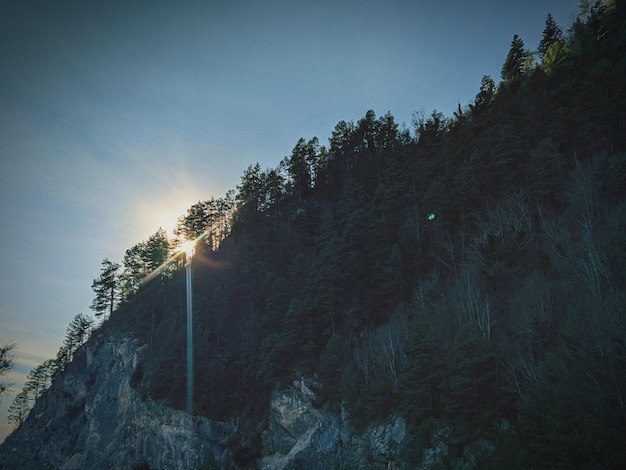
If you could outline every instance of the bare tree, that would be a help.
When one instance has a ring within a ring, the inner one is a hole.
[[[603,290],[608,278],[607,257],[598,243],[599,227],[603,218],[604,209],[600,203],[600,190],[595,179],[596,167],[602,163],[595,160],[586,164],[576,163],[577,167],[572,173],[568,198],[572,208],[577,210],[576,220],[552,220],[540,213],[545,242],[552,263],[565,275],[569,274],[581,281],[593,297],[595,302],[599,304],[602,300]]]
[[[375,347],[376,354],[375,359],[379,366],[383,366],[389,377],[393,395],[398,394],[398,375],[401,365],[405,363],[404,345],[405,345],[408,333],[407,317],[403,312],[395,315],[389,322],[384,324],[377,328],[374,335]]]
[[[413,295],[412,304],[413,318],[416,318],[420,313],[423,315],[427,313],[433,306],[434,300],[433,298],[437,292],[435,290],[438,284],[439,276],[437,271],[433,270],[429,276],[425,277],[421,277],[418,279],[416,288]]]
[[[369,331],[364,331],[359,339],[357,344],[353,349],[354,359],[357,366],[364,376],[365,384],[369,385],[370,381],[370,377],[374,370],[372,336]]]
[[[494,323],[491,314],[490,303],[488,298],[481,288],[477,281],[478,275],[476,268],[465,267],[456,278],[453,287],[448,296],[449,309],[456,317],[459,324],[464,325],[473,325],[477,327],[487,341],[491,340],[491,331]]]

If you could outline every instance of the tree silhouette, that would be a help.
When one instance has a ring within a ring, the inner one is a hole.
[[[511,46],[501,71],[501,76],[504,82],[516,82],[520,80],[523,75],[525,63],[528,57],[528,53],[526,51],[522,40],[519,35],[515,34],[511,44]]]
[[[16,344],[12,342],[6,343],[0,343],[0,377],[4,376],[15,367],[15,358],[14,351],[16,347]],[[0,383],[0,397],[10,388],[11,384],[2,380]]]
[[[105,258],[102,262],[101,275],[93,281],[92,286],[96,296],[90,307],[95,313],[97,317],[105,316],[105,319],[108,312],[109,318],[117,306],[120,300],[119,277],[119,273],[120,265]]]
[[[541,54],[542,58],[545,57],[546,52],[555,44],[561,44],[564,42],[563,37],[563,33],[554,20],[551,14],[549,13],[546,20],[542,38],[539,44],[538,48],[538,52]]]

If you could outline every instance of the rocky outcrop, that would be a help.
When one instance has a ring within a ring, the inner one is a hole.
[[[36,404],[28,418],[0,447],[0,469],[162,469],[239,468],[234,453],[241,436],[235,421],[226,423],[188,414],[142,397],[130,384],[138,379],[138,367],[143,350],[133,338],[100,334],[92,338],[76,353],[73,361]],[[255,446],[258,467],[265,470],[348,468],[379,469],[400,468],[401,452],[421,453],[421,468],[437,468],[450,460],[450,428],[444,426],[435,430],[427,447],[422,449],[410,449],[417,443],[408,436],[406,423],[401,416],[390,416],[386,421],[356,432],[348,413],[342,406],[338,411],[319,406],[323,385],[308,377],[298,376],[291,385],[272,393],[266,422],[252,424],[254,429],[262,429],[260,449]],[[456,460],[469,468],[481,468],[494,451],[494,444],[481,438],[463,448]]]
[[[316,391],[322,386],[314,381],[300,377],[289,388],[276,392],[272,395],[268,428],[263,433],[263,451],[264,457],[259,460],[259,468],[266,470],[279,470],[293,468],[324,469],[346,465],[352,468],[391,468],[397,453],[404,443],[406,435],[406,424],[400,416],[390,417],[386,423],[372,427],[360,434],[355,434],[351,425],[348,413],[342,408],[340,413],[333,413],[326,410],[316,408],[317,396]]]
[[[74,359],[35,405],[27,419],[0,447],[0,469],[32,468],[43,469],[146,469],[237,468],[232,447],[238,435],[236,425],[194,416],[142,397],[131,385],[139,365],[142,349],[131,337],[119,337],[102,334],[93,337],[75,354]],[[291,386],[272,394],[269,416],[262,434],[262,457],[256,462],[261,469],[284,469],[298,466],[314,469],[334,468],[341,462],[364,468],[387,468],[405,438],[406,428],[403,418],[391,417],[387,422],[358,435],[353,432],[348,413],[344,410],[334,413],[317,406],[320,383],[300,377]]]
[[[206,467],[211,463],[232,464],[232,456],[226,445],[235,430],[229,425],[190,415],[142,398],[130,385],[130,380],[137,366],[141,351],[133,338],[96,337],[92,339],[77,352],[73,361],[35,405],[28,418],[0,447],[0,468],[7,469],[29,468],[80,469],[132,469],[136,468],[187,469]]]

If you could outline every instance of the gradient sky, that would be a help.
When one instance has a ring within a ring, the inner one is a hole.
[[[235,188],[247,166],[258,161],[264,167],[274,167],[290,153],[299,138],[317,136],[324,145],[339,120],[358,120],[371,108],[380,116],[390,110],[397,122],[410,127],[412,113],[422,110],[428,115],[434,108],[450,117],[459,102],[464,107],[475,98],[483,75],[490,75],[497,82],[514,34],[519,34],[530,50],[538,47],[548,11],[565,32],[572,24],[579,0],[249,1],[162,2],[154,1],[22,1],[0,3],[0,300],[0,341],[16,341],[18,366],[12,376],[17,392],[31,368],[56,355],[68,323],[78,313],[92,314],[89,307],[94,296],[91,286],[105,257],[121,263],[125,250],[153,234],[161,226],[169,231],[190,205]],[[6,409],[14,399],[10,394],[0,401],[0,441],[8,431]]]

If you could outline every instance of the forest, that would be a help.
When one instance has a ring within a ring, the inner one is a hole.
[[[565,33],[548,14],[541,42],[533,51],[515,34],[498,82],[484,75],[474,101],[448,117],[437,111],[415,114],[412,130],[399,127],[390,112],[378,117],[372,110],[356,121],[338,121],[325,146],[315,137],[298,139],[291,153],[272,169],[250,164],[235,191],[194,204],[180,219],[173,240],[162,230],[126,251],[122,264],[104,259],[100,276],[94,280],[94,312],[103,320],[98,328],[134,335],[147,348],[131,382],[142,395],[184,410],[186,377],[185,276],[182,257],[175,257],[181,240],[198,239],[192,264],[194,305],[194,413],[224,421],[236,415],[246,431],[237,445],[242,466],[258,457],[260,443],[256,426],[264,419],[271,391],[293,381],[294,373],[317,378],[321,386],[319,407],[348,410],[356,426],[367,426],[394,414],[403,416],[415,445],[397,458],[408,468],[419,464],[434,432],[445,432],[450,451],[445,468],[464,468],[462,447],[482,436],[494,444],[494,452],[479,468],[543,469],[626,468],[626,241],[626,1],[606,0],[596,3],[582,2],[578,17]],[[81,316],[67,334],[72,339],[37,387],[36,395],[62,370],[91,324]]]

